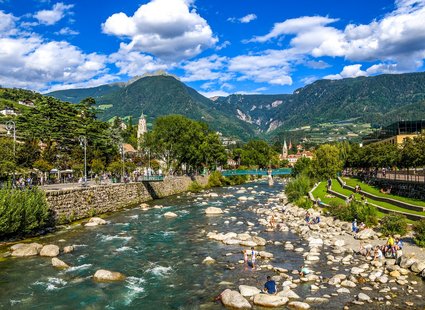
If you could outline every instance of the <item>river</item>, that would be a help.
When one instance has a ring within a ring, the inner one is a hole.
[[[75,245],[74,253],[60,255],[61,259],[72,266],[69,270],[58,270],[51,266],[51,259],[43,257],[23,258],[8,258],[0,262],[0,307],[7,309],[125,309],[223,309],[220,303],[211,300],[227,287],[234,289],[240,284],[254,285],[261,288],[268,274],[274,275],[266,270],[252,270],[239,263],[242,247],[237,245],[226,245],[206,238],[206,233],[211,231],[240,233],[248,231],[255,232],[268,240],[290,241],[301,246],[306,244],[291,232],[264,232],[264,226],[259,226],[255,214],[249,209],[259,205],[270,205],[275,203],[267,200],[282,191],[284,185],[277,183],[270,188],[265,181],[234,187],[213,189],[219,197],[208,198],[202,193],[194,195],[184,194],[150,202],[151,206],[163,205],[163,208],[154,208],[144,211],[137,206],[105,217],[108,225],[85,228],[81,224],[35,240],[43,244],[52,243],[62,246]],[[270,245],[264,248],[274,254],[273,266],[289,269],[298,269],[303,263],[302,254],[284,250],[282,245]],[[128,277],[125,281],[116,283],[95,283],[91,277],[99,268],[122,272]],[[206,216],[203,211],[209,206],[226,208],[229,212],[218,216]],[[332,298],[333,309],[341,309],[353,296]],[[248,196],[254,196],[254,200],[238,202],[236,190],[246,187]],[[309,284],[298,286],[295,291],[302,297],[310,296]],[[208,255],[217,260],[217,264],[205,265],[201,263]],[[176,212],[178,218],[163,218],[164,212]],[[330,269],[323,263],[323,275]],[[247,221],[253,222],[255,226],[246,226]],[[328,304],[318,308],[330,308]]]

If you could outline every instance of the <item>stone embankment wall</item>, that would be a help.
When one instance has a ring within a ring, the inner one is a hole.
[[[56,224],[62,224],[93,216],[99,214],[117,211],[125,207],[187,191],[194,179],[187,177],[170,177],[161,182],[147,182],[120,184],[115,184],[101,185],[85,188],[79,188],[64,190],[50,191],[46,192],[46,198],[51,210]],[[200,176],[195,178],[198,183],[205,186],[209,178]]]

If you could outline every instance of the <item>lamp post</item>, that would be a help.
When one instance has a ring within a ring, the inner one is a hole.
[[[14,162],[16,159],[16,123],[13,121],[7,121],[6,124],[7,135],[10,136],[11,134],[12,129],[13,131],[13,152]],[[15,175],[15,166],[13,169],[13,186],[17,185],[16,184]]]
[[[122,167],[121,182],[124,182],[125,167],[125,163],[124,144],[121,144],[120,147],[120,149],[122,157]]]
[[[84,181],[83,186],[87,186],[87,140],[85,136],[80,136],[79,138],[80,146],[84,148]]]

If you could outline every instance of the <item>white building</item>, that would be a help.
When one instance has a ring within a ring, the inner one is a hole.
[[[0,115],[1,114],[5,116],[16,116],[17,114],[14,110],[6,107],[5,109],[0,111]]]

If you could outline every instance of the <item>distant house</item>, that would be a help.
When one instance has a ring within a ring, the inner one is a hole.
[[[16,116],[17,114],[13,109],[6,107],[5,109],[0,111],[0,115],[1,114],[5,116]]]
[[[233,159],[232,158],[228,158],[227,161],[227,165],[230,167],[235,167],[237,166],[237,162]]]
[[[22,101],[18,101],[18,104],[23,105],[29,107],[33,107],[35,106],[34,102],[33,102],[30,100],[24,100]]]
[[[287,160],[288,160],[290,166],[294,166],[299,159],[302,158],[306,158],[313,159],[313,153],[309,151],[304,151],[302,152],[298,151],[297,154],[292,154],[287,156]]]
[[[125,143],[123,145],[124,150],[124,154],[133,155],[137,153],[137,152],[131,144]]]

